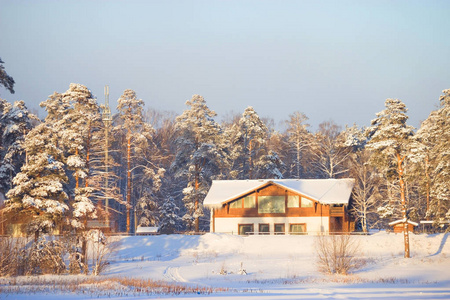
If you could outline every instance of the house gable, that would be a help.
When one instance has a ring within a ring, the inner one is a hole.
[[[317,201],[299,193],[289,190],[284,187],[274,183],[269,182],[254,190],[233,198],[222,204],[220,208],[213,209],[215,217],[263,217],[286,216],[307,216],[320,215],[325,213],[330,210]]]

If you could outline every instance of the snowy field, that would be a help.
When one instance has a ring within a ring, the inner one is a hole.
[[[228,288],[228,290],[207,295],[202,294],[170,295],[148,295],[134,291],[128,291],[125,285],[120,293],[80,294],[54,292],[50,286],[39,293],[24,293],[24,286],[16,293],[0,293],[0,299],[83,299],[96,298],[147,299],[151,298],[178,299],[361,299],[450,299],[450,242],[447,235],[442,234],[430,235],[423,234],[417,235],[411,234],[411,259],[403,259],[403,234],[378,232],[368,236],[353,236],[354,242],[359,243],[360,257],[364,263],[360,269],[347,276],[335,276],[322,274],[317,271],[315,243],[316,236],[251,236],[245,237],[222,234],[208,234],[200,236],[169,235],[141,237],[124,237],[120,239],[119,251],[115,255],[114,260],[102,278],[129,277],[139,279],[150,279],[197,287]],[[0,285],[7,286],[7,280],[3,279]]]

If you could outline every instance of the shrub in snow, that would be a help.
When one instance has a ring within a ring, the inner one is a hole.
[[[357,268],[358,264],[356,257],[358,253],[359,246],[350,235],[329,235],[331,236],[318,235],[316,241],[317,263],[319,271],[330,274],[338,274],[345,275]]]

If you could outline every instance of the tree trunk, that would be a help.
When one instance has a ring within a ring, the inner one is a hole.
[[[197,212],[199,204],[198,194],[199,184],[199,168],[197,164],[195,166],[195,214],[197,214]],[[195,232],[199,233],[199,218],[197,215],[195,218]]]
[[[403,219],[404,233],[404,238],[405,250],[404,257],[406,258],[410,258],[410,252],[409,235],[408,220],[407,209],[405,193],[405,183],[403,179],[403,162],[405,158],[405,156],[401,157],[399,153],[397,153],[397,158],[399,181],[400,186],[402,214]]]
[[[78,173],[75,177],[76,183],[76,190],[79,186],[79,178]],[[77,157],[79,153],[78,150],[79,152],[78,148],[75,149],[76,152],[75,153]]]
[[[249,167],[248,165],[249,171],[249,175],[248,173],[249,179],[252,179],[252,141],[254,140],[250,140],[249,145],[249,163],[248,161]]]
[[[127,233],[130,233],[130,213],[131,193],[131,134],[129,131],[127,142],[127,197],[126,201],[127,205],[126,228]]]
[[[425,167],[426,183],[426,197],[427,201],[426,208],[426,215],[427,215],[426,219],[429,220],[430,218],[428,214],[430,206],[430,176],[428,171],[429,161],[428,155],[427,154],[425,161]]]

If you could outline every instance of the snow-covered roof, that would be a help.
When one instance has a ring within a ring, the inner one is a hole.
[[[305,196],[323,204],[348,204],[354,184],[354,179],[263,179],[259,180],[214,180],[208,193],[204,201],[204,206],[211,207],[220,206],[225,203],[245,195],[255,190],[263,187],[271,183],[291,191]]]
[[[136,234],[155,234],[157,233],[159,228],[157,227],[152,227],[138,226],[136,230]]]
[[[403,219],[397,220],[389,223],[389,226],[393,226],[399,224],[405,223],[406,219],[405,218]],[[410,220],[407,220],[407,223],[414,226],[418,226],[419,224]]]

